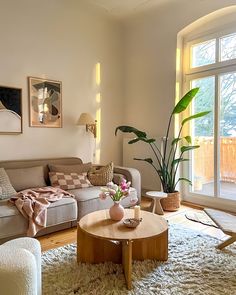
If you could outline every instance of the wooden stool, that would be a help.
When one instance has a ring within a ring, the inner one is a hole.
[[[153,202],[151,210],[152,212],[157,214],[160,215],[164,215],[164,212],[161,205],[160,200],[167,197],[167,194],[161,191],[149,191],[145,193],[147,196],[153,199]]]
[[[223,242],[218,245],[217,248],[221,250],[236,241],[236,216],[231,214],[216,210],[212,209],[204,209],[204,210],[208,215],[216,224],[225,234],[230,236],[230,238]]]

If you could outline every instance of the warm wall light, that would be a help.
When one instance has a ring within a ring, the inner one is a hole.
[[[176,71],[179,72],[180,71],[181,63],[181,53],[180,48],[177,48],[176,51]]]
[[[99,86],[101,83],[101,67],[100,63],[97,63],[96,66],[96,71],[95,69],[96,73],[96,78],[95,76],[97,86]]]
[[[80,116],[79,121],[78,119],[77,125],[86,125],[86,131],[89,131],[93,133],[95,138],[96,138],[97,132],[96,127],[96,123],[97,121],[93,119],[93,117],[88,113],[82,113]]]

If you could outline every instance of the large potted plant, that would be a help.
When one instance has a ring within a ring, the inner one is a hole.
[[[194,119],[202,117],[208,114],[209,111],[200,112],[185,118],[181,122],[178,134],[172,141],[168,140],[173,117],[180,114],[185,111],[199,90],[199,88],[194,88],[184,95],[174,108],[170,115],[165,136],[163,139],[163,152],[161,152],[161,148],[157,145],[155,138],[149,138],[146,133],[131,126],[118,126],[115,131],[115,136],[119,130],[120,131],[126,133],[132,133],[136,136],[127,143],[134,144],[140,141],[148,144],[153,153],[153,158],[133,158],[136,160],[141,161],[145,161],[153,167],[159,178],[164,192],[168,194],[167,198],[161,200],[162,204],[164,210],[173,211],[179,210],[180,201],[179,192],[175,189],[180,181],[184,181],[191,185],[191,181],[184,177],[178,177],[178,170],[180,163],[190,160],[185,155],[190,151],[199,148],[199,145],[192,145],[192,141],[191,136],[188,135],[183,137],[182,134],[183,128],[186,123]]]

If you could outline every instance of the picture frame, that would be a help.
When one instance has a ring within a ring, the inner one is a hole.
[[[8,86],[0,86],[0,134],[20,134],[23,132],[22,117],[22,90],[23,89],[14,87]]]
[[[29,118],[30,122],[29,123],[30,127],[39,127],[62,128],[62,99],[61,95],[62,91],[62,85],[61,81],[52,80],[40,78],[32,77],[28,77],[29,106]]]

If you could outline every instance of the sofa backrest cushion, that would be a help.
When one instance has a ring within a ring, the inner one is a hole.
[[[16,194],[16,192],[12,185],[6,172],[4,168],[0,168],[0,200],[5,199],[7,199]]]
[[[47,186],[47,185],[44,178],[44,173],[43,166],[35,166],[37,167],[26,168],[10,169],[6,169],[6,172],[9,178],[12,185],[16,191],[20,191],[29,188],[43,187]]]
[[[88,163],[79,164],[73,165],[56,165],[50,164],[48,165],[49,167],[50,172],[54,172],[71,173],[75,173],[80,174],[86,172],[87,174],[89,170],[92,169],[92,163],[90,162]]]
[[[16,160],[4,161],[0,161],[0,167],[7,169],[27,168],[32,167],[39,166],[43,166],[44,174],[44,178],[47,185],[50,185],[49,175],[48,174],[49,170],[48,165],[52,164],[55,165],[65,165],[82,164],[82,160],[80,158],[72,157],[68,157],[66,158],[56,158],[28,160]]]

